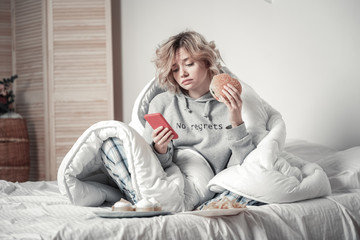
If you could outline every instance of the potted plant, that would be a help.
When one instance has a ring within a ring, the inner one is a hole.
[[[14,75],[9,78],[5,78],[1,81],[0,79],[0,118],[14,118],[21,117],[13,111],[15,111],[14,105],[15,97],[15,96],[13,92],[13,88],[12,87],[15,80],[18,76]]]
[[[14,75],[9,78],[4,78],[0,83],[0,179],[11,181],[27,181],[29,178],[30,160],[28,134],[25,118],[24,120],[21,115],[15,112],[14,104],[15,100],[15,96],[12,89],[12,86],[18,75]]]

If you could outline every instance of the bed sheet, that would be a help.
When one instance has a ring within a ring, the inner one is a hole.
[[[55,182],[36,182],[14,183],[0,180],[0,239],[140,239],[360,239],[360,188],[340,188],[330,196],[287,204],[273,204],[257,207],[249,206],[247,210],[233,216],[210,218],[192,215],[178,214],[145,218],[108,219],[98,217],[94,212],[104,209],[109,209],[111,204],[106,204],[100,207],[84,207],[72,205],[67,198],[61,195]],[[294,142],[287,145],[287,149],[299,155],[308,155],[318,162],[327,159],[331,160],[336,152],[329,149],[314,145],[310,148],[307,143]],[[354,154],[354,150],[343,153],[348,159],[351,155],[352,167],[358,167],[355,162],[360,162],[358,158],[359,148]]]

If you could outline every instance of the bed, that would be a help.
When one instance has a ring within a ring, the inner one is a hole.
[[[147,149],[146,143],[137,142],[136,146],[132,143],[139,139],[144,122],[141,117],[146,111],[146,103],[160,91],[151,87],[152,81],[139,96],[135,104],[133,114],[136,119],[129,125],[113,121],[104,121],[90,127],[77,141],[64,159],[59,169],[57,181],[47,181],[16,183],[0,180],[0,239],[360,239],[360,146],[342,151],[336,151],[324,146],[301,140],[285,139],[284,128],[279,113],[268,107],[261,108],[261,116],[266,115],[266,123],[247,127],[254,133],[254,140],[257,144],[257,150],[250,157],[251,161],[245,162],[245,169],[256,174],[259,168],[265,177],[259,177],[255,183],[247,182],[246,177],[254,177],[249,175],[242,179],[243,185],[229,182],[227,176],[237,176],[238,172],[245,174],[243,168],[232,167],[223,177],[204,175],[202,179],[191,179],[196,182],[206,181],[208,187],[215,191],[229,189],[268,203],[261,206],[249,206],[245,209],[232,215],[207,217],[195,215],[187,203],[174,204],[175,200],[184,196],[185,187],[181,180],[182,170],[175,167],[158,175],[143,174],[159,167],[154,159],[149,157],[151,149]],[[121,193],[105,178],[98,161],[98,149],[104,139],[110,136],[122,137],[130,158],[130,169],[134,175],[137,194],[145,197],[157,194],[167,214],[152,216],[124,218],[98,216],[102,212],[111,212],[111,205],[121,197]],[[147,156],[147,165],[138,160]],[[253,98],[247,99],[245,92],[244,101],[255,102]],[[260,116],[249,113],[249,118]],[[207,167],[199,160],[200,167]],[[143,189],[144,181],[149,187]],[[186,176],[192,176],[190,171]]]
[[[298,140],[289,140],[286,145],[286,149],[296,154],[329,166],[328,170],[334,190],[330,196],[290,203],[248,207],[245,211],[233,216],[213,217],[212,218],[178,213],[170,215],[141,218],[102,218],[96,215],[97,211],[110,208],[111,203],[105,203],[99,207],[87,207],[72,205],[68,198],[60,193],[56,181],[47,181],[16,183],[0,180],[0,227],[0,239],[360,239],[360,188],[359,184],[360,164],[359,158],[360,148],[353,148],[339,153],[325,147]]]

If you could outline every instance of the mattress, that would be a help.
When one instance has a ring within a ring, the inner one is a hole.
[[[0,239],[165,239],[360,239],[360,189],[359,185],[360,159],[360,147],[355,148],[340,152],[336,152],[325,147],[298,140],[287,142],[286,150],[307,159],[318,163],[327,170],[334,192],[329,196],[292,203],[282,204],[270,204],[262,206],[248,206],[246,210],[232,216],[206,217],[179,213],[162,216],[126,218],[101,218],[95,212],[109,210],[113,203],[106,203],[99,207],[86,207],[76,206],[70,203],[67,197],[60,195],[56,181],[45,181],[16,183],[0,180]]]

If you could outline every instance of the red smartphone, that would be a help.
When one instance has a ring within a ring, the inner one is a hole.
[[[173,135],[174,135],[173,139],[177,139],[178,138],[178,134],[175,131],[166,120],[161,113],[153,113],[151,114],[146,114],[144,117],[147,122],[151,125],[153,129],[155,129],[161,126],[162,126],[165,128],[167,128],[172,131]]]

